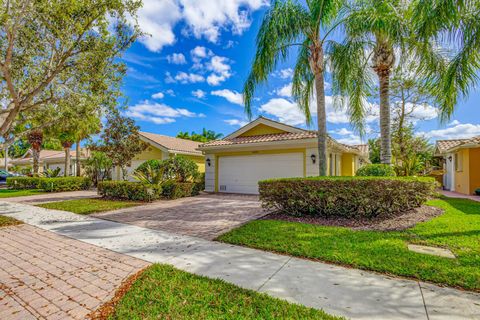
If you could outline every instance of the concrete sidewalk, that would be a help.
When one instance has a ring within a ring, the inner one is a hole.
[[[32,205],[36,204],[61,201],[79,199],[91,198],[95,198],[99,197],[96,191],[92,190],[85,190],[83,191],[72,191],[62,192],[44,193],[36,195],[5,198],[0,199],[3,201],[18,203],[32,204]]]
[[[219,278],[246,288],[260,291],[289,301],[324,310],[332,315],[340,315],[353,319],[480,319],[480,294],[471,293],[410,280],[399,279],[369,272],[284,256],[247,248],[209,241],[187,236],[182,236],[160,231],[59,211],[49,210],[16,203],[0,202],[0,214],[8,215],[40,228],[151,262],[167,263],[186,271],[214,278]]]

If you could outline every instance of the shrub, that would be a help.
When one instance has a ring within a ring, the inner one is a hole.
[[[8,177],[6,183],[7,181],[7,186],[9,187],[7,188],[20,190],[21,189],[38,189],[40,181],[43,178],[37,177]]]
[[[148,160],[139,165],[135,170],[135,174],[136,172],[140,172],[144,174],[144,175],[148,175],[149,171],[152,170],[157,171],[160,167],[161,160],[153,159],[152,160]]]
[[[395,170],[390,166],[385,164],[369,164],[364,166],[363,166],[357,170],[356,175],[357,176],[379,176],[392,177],[396,176]]]
[[[162,196],[162,187],[159,185],[155,185],[145,184],[137,182],[121,181],[103,181],[99,182],[97,186],[98,194],[105,198],[118,199],[141,201],[152,201],[158,199]]]
[[[475,190],[475,194],[479,196],[480,196],[480,188],[479,188]]]
[[[311,178],[302,178],[267,180],[259,182],[260,199],[264,208],[278,210],[284,213],[295,216],[310,215],[318,215],[324,217],[361,218],[388,217],[420,206],[426,202],[428,198],[434,195],[437,183],[433,178],[397,177],[382,178],[378,177],[313,177]]]
[[[162,197],[168,199],[175,199],[197,195],[195,187],[196,184],[192,182],[178,182],[173,180],[169,180],[162,183]]]
[[[164,180],[173,180],[181,182],[193,181],[198,178],[199,174],[198,167],[196,163],[191,159],[180,156],[176,156],[171,158],[164,160],[160,162],[159,170],[163,171]]]
[[[40,178],[40,181],[38,187],[48,192],[74,191],[83,190],[88,189],[91,185],[91,180],[87,177],[59,177],[57,178]]]

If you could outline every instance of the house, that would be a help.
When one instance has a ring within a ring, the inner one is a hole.
[[[197,149],[201,143],[189,140],[183,139],[157,134],[145,132],[139,132],[141,139],[149,145],[147,149],[135,157],[132,161],[130,166],[126,168],[128,179],[133,180],[132,175],[137,167],[146,161],[154,159],[163,160],[176,155],[180,155],[193,160],[198,166],[200,172],[205,172],[205,166],[204,157],[201,151],[197,150]],[[121,169],[118,167],[114,169],[113,179],[118,180],[122,180],[122,174]]]
[[[317,132],[294,127],[265,118],[261,117],[229,135],[223,139],[203,144],[198,149],[205,153],[206,169],[206,191],[213,192],[239,193],[254,194],[258,193],[258,181],[271,178],[290,177],[305,177],[318,175],[318,163]],[[335,176],[353,176],[358,168],[368,161],[368,145],[351,146],[340,143],[329,137],[328,142],[328,175]]]
[[[63,175],[65,167],[65,150],[41,150],[39,158],[39,173],[43,172],[47,169],[55,170],[56,168],[60,168],[60,175]],[[12,167],[16,167],[20,169],[30,169],[33,165],[33,153],[30,148],[21,158],[11,159],[10,158],[9,162]],[[70,150],[71,161],[70,168],[70,172],[74,175],[76,171],[76,151]],[[80,156],[80,161],[84,161],[88,158],[89,154],[89,149],[82,149]]]
[[[475,190],[480,188],[480,135],[476,137],[465,139],[440,140],[436,142],[435,156],[441,156],[444,160],[444,169],[445,173],[443,177],[443,187],[447,190],[469,195],[474,194]]]

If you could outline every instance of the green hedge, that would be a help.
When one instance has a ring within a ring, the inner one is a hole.
[[[6,181],[7,185],[8,188],[13,189],[19,190],[28,189],[39,189],[39,185],[40,181],[43,178],[37,177],[8,177]]]
[[[152,201],[161,198],[162,194],[162,187],[159,185],[145,184],[137,182],[121,181],[102,181],[98,183],[97,188],[98,194],[105,198],[118,199],[141,201]]]
[[[359,168],[356,173],[356,176],[377,176],[392,177],[396,176],[396,173],[392,166],[385,164],[368,164]]]
[[[166,181],[162,183],[162,190],[163,188],[162,194],[163,198],[168,199],[176,199],[195,195],[199,195],[195,187],[196,183],[186,182]]]
[[[268,180],[259,182],[260,199],[264,208],[272,210],[278,210],[284,213],[296,216],[309,215],[317,215],[325,217],[361,218],[387,217],[398,214],[420,206],[435,194],[436,182],[433,178],[399,177],[313,177],[311,178],[300,178]]]
[[[73,191],[86,190],[90,188],[91,184],[91,180],[86,177],[60,177],[56,178],[40,178],[39,189],[43,189],[45,191],[50,192]]]

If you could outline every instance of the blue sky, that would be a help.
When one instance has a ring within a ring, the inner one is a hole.
[[[263,15],[269,4],[263,0],[144,0],[144,6],[139,13],[139,25],[149,35],[139,39],[125,54],[123,59],[128,68],[122,91],[127,98],[128,110],[126,114],[136,120],[141,130],[174,136],[180,131],[201,131],[204,127],[227,135],[247,122],[240,93],[248,73],[255,49],[255,38]],[[291,59],[272,74],[267,84],[258,90],[253,105],[255,117],[261,115],[296,126],[305,127],[304,120],[290,96],[291,70],[296,53],[292,50]],[[468,99],[459,103],[457,111],[448,124],[440,124],[434,107],[417,107],[415,124],[417,131],[424,134],[432,140],[480,135],[480,116],[479,107],[480,93],[477,89]],[[339,141],[347,143],[360,143],[361,139],[350,126],[345,112],[333,108],[331,93],[327,85],[327,127],[330,134]],[[372,114],[368,123],[369,133],[363,140],[377,135],[378,119]]]

